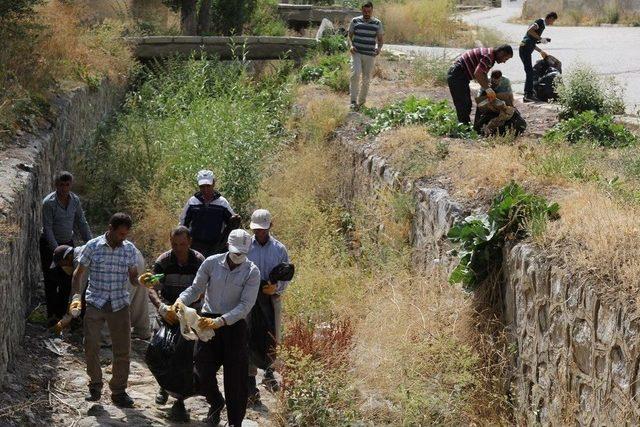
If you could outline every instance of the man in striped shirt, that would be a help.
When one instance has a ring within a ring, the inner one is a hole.
[[[496,48],[477,48],[469,50],[458,57],[451,68],[449,69],[447,81],[456,111],[459,123],[470,124],[470,115],[472,107],[471,94],[469,85],[471,80],[475,79],[485,91],[488,99],[492,102],[496,97],[495,91],[491,88],[488,73],[495,63],[503,63],[513,57],[513,50],[511,46],[507,45],[503,45]]]
[[[352,19],[349,28],[350,51],[352,58],[352,65],[350,83],[351,108],[356,111],[365,103],[368,91],[370,80],[374,70],[375,58],[381,51],[383,44],[383,27],[380,20],[372,16],[373,10],[373,4],[367,1],[362,7],[362,15]]]

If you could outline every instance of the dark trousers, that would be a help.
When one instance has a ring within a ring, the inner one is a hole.
[[[230,426],[240,427],[245,416],[248,396],[247,377],[248,364],[247,325],[245,320],[241,320],[231,325],[222,327],[216,330],[215,338],[207,342],[197,341],[194,350],[194,376],[196,388],[200,394],[204,396],[213,409],[222,408],[226,401],[228,420]],[[216,374],[222,365],[224,376],[224,399],[221,394],[217,384]],[[202,314],[208,317],[217,317],[217,315]]]
[[[40,246],[39,246],[42,269],[44,279],[45,297],[48,318],[54,317],[62,318],[67,311],[71,287],[71,277],[63,271],[59,266],[52,269],[49,268],[52,262],[53,252],[43,235],[40,239]],[[62,243],[73,246],[73,241]]]
[[[525,95],[533,95],[533,77],[532,54],[535,49],[525,46],[520,46],[519,51],[519,55],[524,66],[524,70],[526,75],[524,90]]]
[[[470,81],[462,65],[458,65],[456,64],[449,69],[447,80],[448,84],[455,108],[457,114],[458,122],[466,124],[471,124],[470,115],[472,108],[471,94],[469,85]]]
[[[225,252],[224,244],[216,243],[206,242],[194,239],[192,242],[191,248],[196,251],[202,254],[206,258],[213,255]]]

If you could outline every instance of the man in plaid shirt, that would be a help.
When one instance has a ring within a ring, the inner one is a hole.
[[[107,323],[112,342],[113,361],[112,370],[112,378],[109,384],[112,394],[112,401],[119,407],[133,407],[133,401],[126,392],[129,372],[131,327],[130,319],[128,283],[138,284],[137,251],[134,245],[126,239],[133,222],[128,214],[116,213],[110,219],[107,233],[87,242],[78,261],[78,265],[73,274],[72,283],[73,298],[70,307],[70,312],[77,316],[82,305],[80,293],[81,285],[88,274],[88,284],[86,290],[86,309],[84,317],[84,338],[87,373],[90,377],[88,401],[97,401],[101,398],[102,384],[102,374],[99,355],[102,326]]]

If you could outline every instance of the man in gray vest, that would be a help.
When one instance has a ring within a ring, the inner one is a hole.
[[[381,21],[373,16],[373,4],[367,1],[362,7],[362,15],[352,19],[349,28],[350,51],[352,58],[352,65],[350,83],[350,89],[351,109],[357,111],[365,103],[368,91],[370,80],[374,70],[375,58],[381,51],[383,44],[383,27]]]

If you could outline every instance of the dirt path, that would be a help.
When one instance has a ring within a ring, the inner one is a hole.
[[[83,399],[87,391],[87,381],[80,332],[72,332],[57,340],[42,325],[27,323],[23,349],[17,356],[16,368],[7,375],[7,382],[0,395],[0,425],[15,426],[33,425],[86,427],[99,425],[104,426],[151,426],[178,425],[168,420],[169,410],[174,400],[170,397],[166,405],[157,405],[154,401],[158,386],[144,362],[144,355],[148,342],[140,339],[132,340],[132,358],[128,392],[135,401],[135,409],[122,409],[112,406],[107,386],[100,403],[87,402]],[[272,414],[277,406],[277,398],[260,386],[264,408],[259,411],[249,409],[243,426],[270,426],[277,425]],[[188,398],[185,403],[191,417],[190,425],[203,426],[202,420],[208,411],[208,405],[202,396]],[[110,378],[111,350],[106,348],[101,350],[101,359],[106,381]],[[52,343],[63,355],[58,355],[47,348],[47,342]],[[223,425],[227,416],[223,410]],[[218,382],[222,385],[222,378],[219,374]]]

